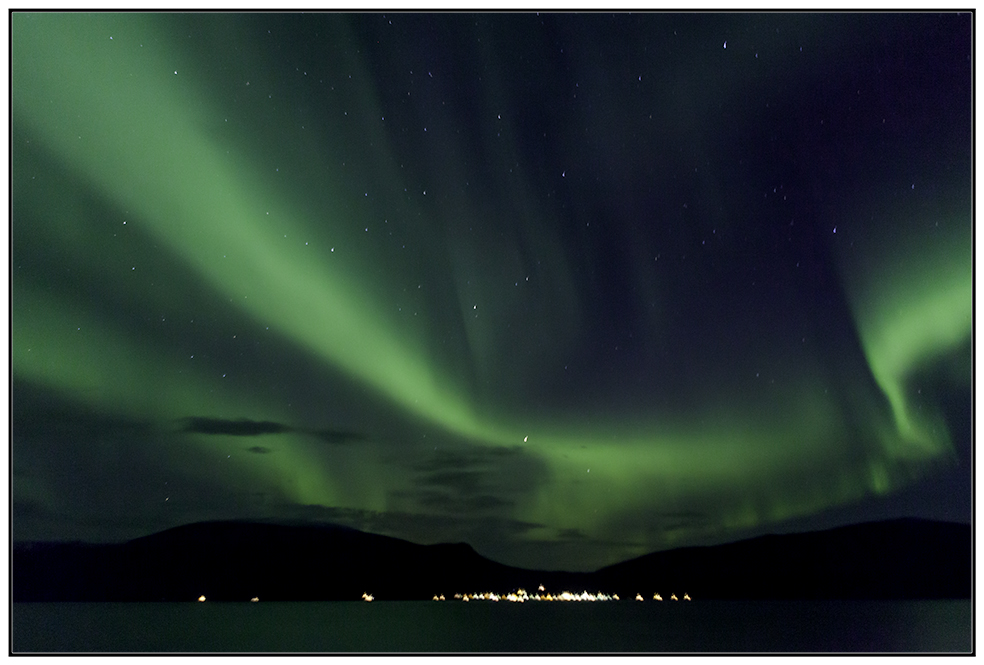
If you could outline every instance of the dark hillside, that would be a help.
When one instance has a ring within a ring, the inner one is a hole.
[[[552,593],[564,590],[615,593],[628,600],[641,592],[648,601],[656,591],[664,596],[687,593],[695,599],[970,598],[972,585],[971,526],[915,520],[897,520],[844,527],[823,532],[770,536],[710,547],[695,547],[655,553],[588,573],[558,573],[512,568],[483,558],[467,544],[418,545],[394,538],[333,526],[293,526],[240,522],[194,523],[121,544],[37,543],[14,546],[12,561],[13,601],[191,601],[204,594],[208,600],[246,601],[254,597],[271,601],[359,600],[365,591],[382,600],[431,599],[434,595],[491,591],[502,594],[522,587],[532,592],[541,584]]]
[[[967,598],[971,597],[973,564],[971,526],[911,519],[900,519],[847,526],[820,532],[766,536],[712,547],[694,547],[654,553],[602,569],[596,573],[606,586],[628,591],[636,587],[673,590],[679,594],[685,591],[693,597],[731,599],[765,598],[776,599],[858,599]]]

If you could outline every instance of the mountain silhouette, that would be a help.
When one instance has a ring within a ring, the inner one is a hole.
[[[585,574],[513,568],[484,558],[466,543],[423,545],[334,525],[293,525],[232,521],[193,523],[119,544],[53,543],[16,543],[11,554],[13,601],[191,601],[203,596],[214,601],[306,601],[359,600],[365,592],[379,600],[429,600],[442,594],[450,601],[456,593],[496,592],[502,595],[521,587],[532,593],[542,584],[548,592],[603,592],[629,599],[640,593],[648,601],[658,592],[666,599],[686,593],[693,599],[874,599],[971,598],[973,563],[971,525],[904,519],[854,525],[818,532],[765,536],[717,546],[684,548],[650,554]]]

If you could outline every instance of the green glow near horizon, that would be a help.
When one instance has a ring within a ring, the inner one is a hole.
[[[846,280],[870,369],[891,407],[894,428],[872,402],[855,405],[873,421],[882,450],[853,451],[835,385],[805,374],[767,411],[745,412],[756,403],[740,394],[727,407],[700,404],[696,421],[666,421],[642,412],[631,425],[603,412],[567,420],[546,413],[534,419],[511,417],[507,410],[479,401],[452,358],[437,357],[427,342],[439,325],[430,320],[396,324],[387,298],[389,282],[417,282],[426,268],[390,261],[366,248],[360,233],[369,220],[340,204],[315,220],[291,190],[270,180],[252,158],[253,147],[222,139],[214,129],[219,115],[192,60],[143,14],[12,14],[13,125],[36,136],[52,157],[131,217],[129,226],[141,247],[160,246],[184,262],[190,272],[259,325],[268,326],[315,358],[341,371],[399,408],[408,417],[434,425],[460,444],[518,447],[547,466],[548,477],[517,499],[513,517],[547,526],[532,533],[534,540],[558,529],[578,529],[589,536],[646,542],[646,531],[626,516],[637,511],[701,511],[709,515],[703,535],[801,516],[900,487],[908,480],[896,463],[929,463],[947,455],[950,443],[932,414],[917,415],[905,396],[905,378],[923,363],[963,342],[971,327],[970,247],[955,240],[917,269],[876,266],[866,283],[849,265]],[[150,344],[131,340],[109,318],[15,281],[12,308],[12,374],[99,407],[165,420],[191,414],[227,418],[288,419],[286,407],[253,397],[245,386],[230,386],[205,373],[167,371],[171,358]],[[405,481],[376,454],[329,468],[296,440],[280,454],[239,462],[244,475],[280,486],[296,503],[387,510],[386,489],[401,489]],[[464,321],[473,360],[484,374],[494,372],[496,352],[484,321]],[[55,208],[40,233],[70,245],[74,226],[91,223]],[[484,249],[448,242],[450,256],[432,270],[463,269]],[[467,311],[472,292],[447,270],[459,299],[451,307]],[[381,172],[398,173],[382,137],[379,156]],[[125,299],[141,299],[141,289],[120,282],[112,287]],[[574,283],[558,259],[552,262],[558,284]],[[326,169],[324,195],[330,199],[337,175]],[[158,377],[152,392],[135,390],[147,376]],[[163,290],[158,297],[178,308],[180,295]],[[377,113],[372,94],[365,92],[364,106]],[[904,256],[918,256],[918,249],[903,248]],[[116,279],[106,266],[107,284]]]

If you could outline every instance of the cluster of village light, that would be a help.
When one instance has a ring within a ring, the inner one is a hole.
[[[556,594],[546,593],[542,584],[535,593],[529,594],[526,590],[521,588],[513,592],[503,595],[492,592],[484,592],[469,594],[454,594],[453,598],[467,602],[474,600],[481,600],[497,602],[503,600],[511,602],[547,601],[572,602],[616,601],[621,600],[617,594],[608,595],[601,592],[595,594],[583,591],[579,594],[566,591]],[[433,596],[432,601],[444,601],[446,597],[442,594]],[[636,593],[635,601],[644,601],[643,595]],[[662,596],[657,593],[653,595],[653,600],[662,601]],[[670,599],[674,601],[680,600],[675,594],[671,594]],[[683,600],[690,601],[690,597],[686,592],[683,596]],[[367,598],[371,601],[371,595]]]
[[[497,602],[501,600],[512,602],[544,601],[577,602],[616,601],[621,600],[617,594],[608,595],[601,592],[594,594],[583,591],[579,594],[564,591],[558,594],[545,593],[545,588],[541,585],[536,593],[530,594],[523,588],[504,595],[489,592],[454,594],[453,598],[467,602],[474,600],[479,601],[483,600]],[[362,593],[362,601],[371,602],[375,599],[373,594]],[[432,600],[437,601],[447,600],[443,594],[433,596]],[[658,593],[654,593],[653,600],[662,601],[662,596]],[[644,601],[643,595],[636,593],[635,601]],[[690,602],[691,597],[685,592],[682,599]],[[203,594],[198,598],[198,602],[205,602],[206,598]],[[676,594],[670,594],[670,600],[678,601]],[[258,597],[253,597],[250,602],[259,602]]]

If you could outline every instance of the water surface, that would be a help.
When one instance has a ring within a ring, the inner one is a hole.
[[[972,647],[972,601],[749,601],[564,603],[408,602],[369,602],[277,603],[15,603],[12,607],[12,650],[16,652],[574,652],[969,652]]]

